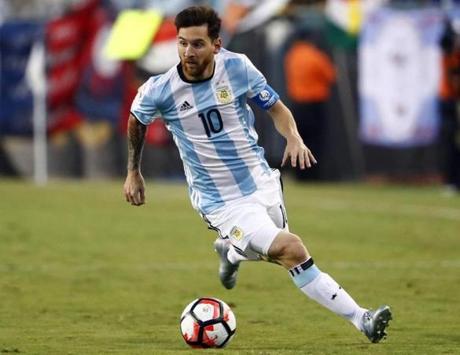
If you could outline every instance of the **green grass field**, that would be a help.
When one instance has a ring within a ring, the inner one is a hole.
[[[372,345],[349,324],[308,299],[295,288],[286,271],[274,265],[265,263],[247,263],[242,265],[237,287],[229,292],[220,286],[217,275],[218,259],[212,249],[214,235],[191,208],[185,185],[147,181],[147,204],[142,207],[129,206],[122,197],[122,182],[87,182],[77,181],[55,182],[40,188],[24,182],[0,180],[0,353],[51,354],[195,354],[201,350],[189,349],[180,336],[178,318],[186,304],[199,296],[214,296],[222,299],[232,306],[237,318],[237,335],[225,350],[206,350],[207,354],[460,354],[460,196],[448,198],[442,196],[438,188],[376,187],[361,185],[306,185],[286,184],[285,194],[291,230],[302,236],[319,267],[333,276],[362,306],[375,307],[385,302],[392,306],[394,315],[387,341]]]

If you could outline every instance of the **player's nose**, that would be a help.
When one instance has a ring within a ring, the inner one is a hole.
[[[189,57],[194,55],[194,52],[192,46],[188,45],[185,49],[184,53],[185,55],[185,56]]]

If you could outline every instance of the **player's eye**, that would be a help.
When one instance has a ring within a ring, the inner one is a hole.
[[[187,42],[185,41],[179,41],[179,45],[183,47],[186,47],[187,46]]]

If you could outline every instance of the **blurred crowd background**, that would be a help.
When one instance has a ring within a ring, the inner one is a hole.
[[[362,0],[291,1],[281,0],[240,1],[136,0],[0,0],[0,176],[33,177],[39,184],[56,177],[89,178],[117,178],[126,175],[126,125],[130,105],[138,87],[150,76],[162,73],[178,62],[173,21],[174,15],[189,4],[209,4],[222,15],[224,47],[234,51],[245,53],[264,74],[269,82],[293,111],[302,136],[318,158],[320,164],[306,172],[286,171],[300,181],[392,181],[408,183],[443,184],[450,192],[460,189],[460,1]],[[182,167],[170,135],[159,119],[148,130],[143,165],[144,176],[182,180]],[[282,157],[284,142],[265,113],[254,107],[260,142],[271,165],[278,168]]]

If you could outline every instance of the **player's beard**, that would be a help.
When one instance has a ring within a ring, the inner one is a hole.
[[[205,58],[201,63],[197,60],[185,60],[185,58],[182,62],[182,66],[183,70],[186,75],[194,80],[199,80],[206,79],[205,77],[204,79],[204,74],[209,65],[211,65],[212,59],[213,58]]]

